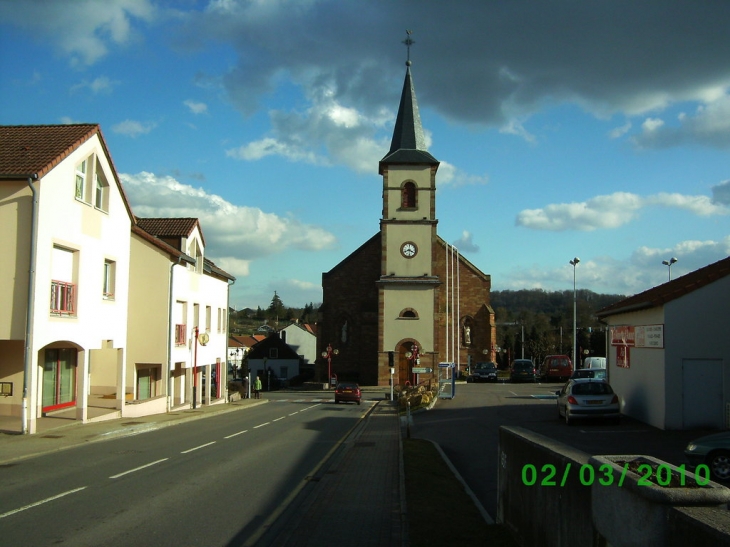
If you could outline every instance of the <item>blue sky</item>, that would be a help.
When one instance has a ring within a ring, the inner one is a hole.
[[[137,216],[193,216],[201,218],[209,258],[237,277],[230,300],[234,307],[267,307],[275,290],[288,307],[321,302],[321,277],[378,231],[382,205],[378,162],[388,150],[405,70],[405,29],[412,29],[412,73],[430,152],[441,162],[437,178],[438,233],[491,278],[493,291],[539,287],[549,291],[572,289],[574,256],[581,259],[576,271],[577,287],[601,293],[633,294],[667,281],[669,271],[661,262],[675,256],[673,278],[730,255],[730,53],[730,2],[702,0],[600,0],[579,3],[560,0],[513,0],[509,2],[418,0],[200,0],[0,0],[0,123],[7,125],[98,122]]]

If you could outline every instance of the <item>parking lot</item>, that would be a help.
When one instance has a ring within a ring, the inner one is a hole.
[[[441,399],[432,410],[415,416],[412,437],[431,439],[438,443],[475,493],[490,515],[496,515],[497,495],[497,451],[499,427],[503,425],[519,426],[541,434],[593,455],[616,454],[650,455],[676,465],[687,463],[683,453],[688,441],[712,432],[704,430],[684,431],[663,431],[629,418],[624,417],[619,425],[597,422],[589,422],[568,426],[558,416],[554,392],[561,387],[561,383],[526,383],[522,384],[500,383],[480,383],[476,384],[457,384],[455,399]]]

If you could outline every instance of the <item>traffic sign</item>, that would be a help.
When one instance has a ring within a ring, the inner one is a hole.
[[[414,374],[431,373],[433,372],[432,368],[424,367],[415,367],[411,370]]]

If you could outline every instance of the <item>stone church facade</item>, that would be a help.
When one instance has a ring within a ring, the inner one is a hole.
[[[323,298],[318,329],[318,355],[330,348],[331,370],[341,380],[352,380],[364,385],[389,385],[392,366],[395,385],[402,385],[436,378],[439,362],[455,362],[463,373],[472,362],[494,361],[496,330],[494,314],[490,306],[491,277],[483,273],[437,235],[436,180],[439,162],[427,151],[408,60],[404,85],[390,149],[378,166],[382,180],[383,209],[379,232],[323,276]],[[318,378],[324,380],[328,373],[328,358],[318,360]],[[414,369],[432,369],[430,373],[413,373]]]

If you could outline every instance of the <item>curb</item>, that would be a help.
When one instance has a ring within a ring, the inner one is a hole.
[[[485,521],[489,525],[493,525],[496,523],[484,508],[481,503],[453,465],[445,453],[444,453],[439,444],[433,441],[429,440],[440,454],[446,464],[452,472],[457,480],[462,484],[467,494],[472,500]]]

